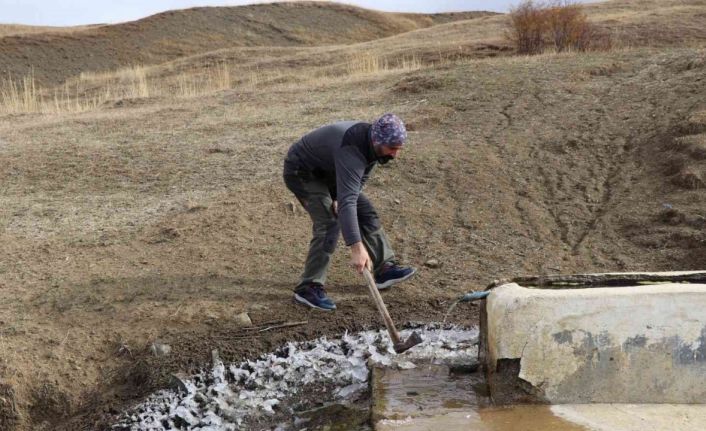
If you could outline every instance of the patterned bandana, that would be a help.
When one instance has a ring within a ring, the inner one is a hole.
[[[392,147],[402,147],[406,141],[407,135],[406,129],[400,118],[395,115],[390,113],[386,113],[376,121],[373,123],[371,132],[374,145],[382,145]]]

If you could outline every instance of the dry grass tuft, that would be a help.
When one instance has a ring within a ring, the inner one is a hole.
[[[679,126],[678,133],[682,135],[691,135],[703,133],[706,133],[706,111],[698,111],[690,116],[686,121]]]
[[[673,141],[673,149],[681,153],[686,154],[697,160],[706,160],[706,134],[702,134],[698,135],[692,135],[675,138]]]
[[[12,386],[0,382],[0,429],[12,429],[17,423],[19,419],[19,415],[16,404],[14,391]]]
[[[685,167],[687,168],[682,169],[679,173],[672,178],[672,182],[676,185],[682,188],[693,190],[704,188],[706,184],[700,172],[690,167]]]
[[[424,76],[412,76],[404,78],[395,84],[393,88],[396,92],[403,93],[417,93],[424,92],[428,90],[437,90],[443,88],[443,83],[439,80],[432,77]]]
[[[10,77],[2,79],[0,83],[0,102],[6,113],[34,112],[37,111],[40,102],[33,74],[16,81]]]
[[[411,71],[421,69],[422,63],[419,57],[415,55],[402,57],[398,59],[390,59],[385,56],[365,52],[353,56],[348,62],[347,67],[348,75],[352,76],[372,74],[378,74],[390,71]]]
[[[109,102],[118,102],[122,100],[134,100],[155,97],[190,98],[233,88],[229,63],[219,63],[199,71],[194,70],[185,71],[168,80],[159,74],[157,69],[139,65],[119,69],[113,72],[81,73],[78,77],[52,89],[38,88],[33,74],[18,80],[7,78],[0,81],[0,114],[40,113],[54,114],[90,111]]]

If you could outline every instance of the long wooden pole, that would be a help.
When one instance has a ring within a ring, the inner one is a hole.
[[[394,325],[394,324],[388,312],[372,275],[369,270],[365,267],[363,274],[370,293],[381,316],[385,324],[394,346],[400,344],[400,336]]]

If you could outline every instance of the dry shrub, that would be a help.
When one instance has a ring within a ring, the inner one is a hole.
[[[542,4],[533,2],[532,0],[527,0],[522,2],[517,6],[512,8],[510,14],[510,28],[508,36],[511,41],[515,46],[519,54],[538,54],[544,51],[544,38],[547,29],[546,14],[545,8]]]
[[[590,47],[591,39],[595,31],[589,22],[580,5],[567,3],[557,3],[546,9],[547,30],[549,38],[557,52],[567,51],[565,50],[585,51]]]
[[[519,54],[539,54],[550,48],[557,52],[597,50],[610,48],[610,39],[589,22],[581,5],[569,0],[554,0],[547,2],[536,2],[532,0],[526,0],[511,9],[508,37],[515,46]]]

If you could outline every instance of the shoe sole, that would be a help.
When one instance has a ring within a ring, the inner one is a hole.
[[[400,283],[408,279],[417,273],[415,268],[411,273],[404,277],[399,279],[392,279],[385,282],[381,284],[376,283],[378,290],[384,290],[389,288],[396,284]]]
[[[302,297],[295,293],[294,298],[296,302],[300,303],[309,307],[312,308],[324,311],[332,311],[336,309],[334,305],[334,308],[324,308],[316,305],[310,302],[303,297]]]

